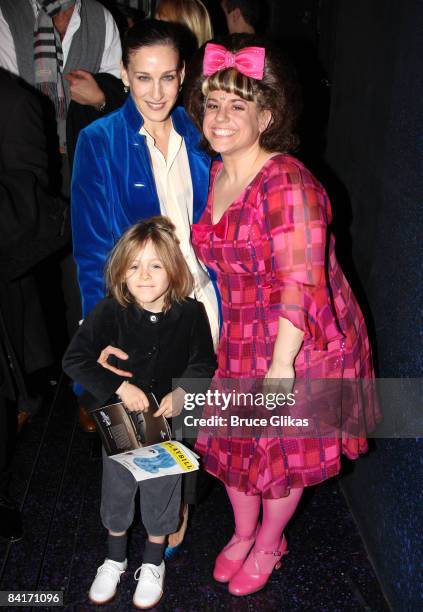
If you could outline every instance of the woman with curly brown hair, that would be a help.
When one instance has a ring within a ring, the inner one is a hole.
[[[297,145],[295,127],[301,106],[300,95],[294,72],[287,60],[252,36],[235,35],[225,38],[222,44],[208,43],[194,63],[186,87],[185,108],[202,131],[208,147],[222,156],[212,167],[208,202],[199,223],[193,226],[193,243],[199,258],[216,271],[222,302],[223,325],[218,352],[217,389],[224,379],[256,379],[285,381],[285,389],[306,379],[371,379],[373,375],[371,352],[363,316],[336,259],[333,236],[328,232],[331,216],[330,202],[322,186],[291,152]],[[216,559],[214,576],[217,581],[229,583],[229,591],[235,595],[245,595],[261,589],[288,549],[284,531],[299,502],[304,488],[339,474],[341,452],[354,459],[367,450],[365,433],[379,417],[371,393],[349,394],[347,407],[341,397],[342,410],[354,415],[355,437],[348,436],[344,428],[340,436],[289,437],[283,430],[264,437],[227,437],[202,429],[196,447],[202,455],[205,469],[224,482],[235,516],[235,534]],[[205,414],[218,414],[218,408],[209,406]],[[261,506],[263,510],[262,524],[257,523]]]

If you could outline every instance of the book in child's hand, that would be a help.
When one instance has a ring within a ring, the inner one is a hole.
[[[112,456],[111,459],[119,463],[124,467],[131,472],[136,481],[140,481],[170,475],[185,474],[199,469],[199,464],[196,455],[180,442],[176,441],[167,441],[161,443]]]
[[[153,414],[160,408],[153,393],[148,393],[149,406],[147,411],[131,412],[126,409],[125,405],[121,402],[98,408],[91,413],[96,423],[98,432],[108,455],[111,456],[128,451],[150,446],[162,442],[170,440],[171,438],[169,426],[164,416],[154,417]]]

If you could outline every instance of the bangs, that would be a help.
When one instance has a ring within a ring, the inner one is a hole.
[[[128,269],[138,252],[149,243],[153,246],[167,274],[169,282],[169,287],[164,298],[164,311],[169,310],[173,302],[180,302],[190,295],[193,289],[193,280],[185,259],[180,249],[178,240],[175,234],[175,227],[166,217],[156,216],[130,227],[121,237],[110,254],[106,268],[105,277],[108,291],[124,308],[135,300],[127,288],[126,281]]]
[[[202,84],[202,93],[206,98],[210,91],[221,90],[235,95],[247,101],[255,101],[257,96],[257,87],[254,80],[242,74],[232,67],[218,72],[217,72],[205,79]]]

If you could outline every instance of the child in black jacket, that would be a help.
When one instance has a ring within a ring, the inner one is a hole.
[[[212,339],[206,314],[201,304],[187,297],[192,290],[192,279],[174,232],[174,227],[165,217],[155,217],[131,227],[117,243],[109,258],[106,271],[106,280],[110,296],[99,303],[77,331],[63,359],[63,366],[66,373],[91,393],[101,405],[115,401],[117,395],[131,412],[148,408],[146,392],[153,391],[161,404],[157,413],[169,417],[179,414],[182,409],[184,394],[196,389],[187,389],[187,379],[210,378],[216,367]],[[166,535],[178,529],[181,495],[181,476],[166,476],[138,483],[127,470],[108,457],[103,448],[103,470],[101,516],[103,524],[108,530],[108,555],[91,585],[89,596],[94,603],[102,604],[113,598],[122,573],[126,570],[126,533],[133,520],[135,495],[139,487],[142,519],[148,535],[142,565],[135,574],[138,583],[134,596],[134,605],[143,608],[155,606],[163,593],[164,573],[163,555]],[[101,351],[107,345],[118,347],[128,355],[123,367],[134,375],[122,383],[122,377],[111,370],[103,368],[97,361]],[[184,378],[183,389],[171,381]]]

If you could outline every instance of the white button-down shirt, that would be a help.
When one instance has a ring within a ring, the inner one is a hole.
[[[172,126],[169,137],[167,157],[156,147],[154,139],[142,125],[139,133],[145,137],[150,157],[162,214],[170,219],[176,228],[176,234],[179,241],[181,250],[194,279],[194,290],[193,294],[197,300],[203,303],[208,316],[215,348],[217,347],[219,335],[219,319],[217,298],[209,276],[197,258],[191,244],[190,236],[193,219],[193,193],[191,176],[188,157],[185,142]]]
[[[105,44],[99,72],[103,72],[111,74],[120,79],[121,46],[119,34],[115,21],[109,11],[103,7],[105,18]],[[0,66],[12,73],[18,75],[18,68],[15,45],[13,39],[9,26],[4,18],[0,7]],[[76,0],[75,7],[70,20],[64,37],[62,41],[63,61],[65,67],[73,36],[79,28],[81,23],[80,12],[81,4],[81,0]],[[25,0],[31,3],[34,11],[34,15],[38,16],[38,8],[35,0]]]

